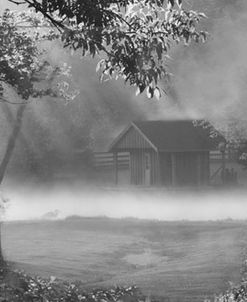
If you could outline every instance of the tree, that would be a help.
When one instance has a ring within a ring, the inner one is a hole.
[[[198,31],[196,27],[198,22],[206,16],[204,14],[182,9],[182,0],[87,0],[83,1],[77,0],[8,0],[18,5],[26,4],[37,12],[41,13],[46,20],[29,16],[25,13],[16,14],[6,10],[4,14],[0,19],[0,101],[10,104],[17,104],[18,106],[15,124],[7,145],[6,151],[0,166],[0,183],[2,182],[6,169],[14,149],[16,140],[20,130],[25,109],[28,103],[33,99],[48,95],[56,95],[50,87],[45,89],[35,85],[45,80],[53,80],[55,75],[61,71],[57,68],[50,70],[50,64],[43,57],[44,52],[40,46],[40,41],[61,37],[64,47],[69,47],[72,51],[81,50],[82,56],[88,54],[92,56],[98,55],[102,56],[95,70],[101,72],[101,79],[122,77],[128,84],[136,86],[136,95],[146,90],[148,97],[160,97],[161,92],[157,82],[161,79],[168,80],[170,76],[167,66],[169,59],[168,52],[174,42],[188,44],[192,41],[205,41],[207,34],[203,31]],[[76,95],[68,93],[68,84],[64,81],[59,87],[59,94],[64,96],[68,100]],[[21,100],[16,102],[10,101],[6,95],[8,88],[12,89]],[[32,28],[45,27],[49,30],[51,25],[57,29],[56,34],[53,30],[47,34],[42,34]],[[20,22],[28,30],[19,27]]]
[[[34,31],[32,26],[43,20],[36,16],[33,18],[29,12],[14,13],[6,10],[0,20],[0,101],[5,105],[17,105],[16,116],[13,122],[13,128],[8,140],[6,150],[0,164],[0,184],[2,183],[7,167],[13,153],[18,135],[20,131],[25,110],[28,105],[34,98],[38,99],[47,96],[62,96],[68,101],[76,96],[69,90],[69,83],[64,81],[64,76],[68,74],[68,68],[65,66],[60,67],[51,65],[45,58],[45,48],[41,46],[43,42],[54,38],[54,31],[42,32]],[[0,203],[0,211],[4,210],[4,203]],[[0,247],[0,262],[3,259]],[[56,86],[51,85],[55,81]],[[6,118],[12,118],[10,115]]]
[[[0,183],[2,182],[7,166],[14,148],[17,137],[21,127],[23,115],[27,106],[34,98],[38,99],[47,96],[62,96],[68,101],[76,96],[70,93],[67,82],[61,80],[64,74],[68,75],[68,68],[65,66],[58,67],[58,66],[53,67],[46,59],[45,54],[45,49],[42,44],[43,42],[54,38],[54,33],[51,31],[46,32],[34,31],[31,27],[42,22],[40,18],[34,17],[28,12],[14,13],[7,10],[0,19],[0,101],[9,105],[18,105],[13,131],[9,139],[6,152],[0,166]],[[16,101],[10,100],[10,98],[15,98]],[[58,77],[61,81],[57,82]],[[57,84],[57,87],[51,84]]]
[[[25,4],[39,12],[59,30],[64,46],[76,50],[80,49],[83,57],[88,54],[94,57],[97,53],[102,57],[98,64],[96,70],[101,72],[101,80],[122,77],[126,82],[137,87],[136,94],[146,91],[148,97],[155,97],[159,98],[161,94],[158,82],[161,78],[168,80],[170,76],[167,66],[169,60],[168,53],[173,43],[183,42],[188,45],[192,40],[197,42],[206,40],[206,32],[197,30],[197,23],[206,15],[192,11],[187,11],[182,8],[182,0],[107,0],[103,1],[93,0],[82,1],[78,0],[8,0],[19,5]]]
[[[0,192],[0,275],[1,273],[1,269],[3,268],[4,264],[4,260],[2,252],[1,239],[1,229],[2,217],[4,214],[6,208],[6,204],[8,201],[2,194],[2,192]]]

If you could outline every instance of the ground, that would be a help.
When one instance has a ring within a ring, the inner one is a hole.
[[[247,223],[242,221],[194,222],[166,222],[147,220],[127,219],[89,218],[73,217],[65,220],[44,222],[25,222],[5,223],[3,230],[3,244],[5,257],[19,268],[23,268],[31,274],[38,274],[45,277],[52,275],[68,280],[80,279],[86,288],[105,287],[117,284],[124,285],[137,284],[145,294],[162,297],[162,301],[201,301],[205,298],[218,294],[229,287],[228,281],[239,282],[241,278],[241,267],[245,256],[246,236]]]

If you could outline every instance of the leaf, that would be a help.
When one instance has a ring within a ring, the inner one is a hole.
[[[159,100],[161,97],[161,93],[159,88],[157,86],[154,90],[154,96],[157,97],[155,98]]]
[[[102,73],[100,77],[100,82],[103,82],[104,78],[104,73]]]
[[[168,4],[171,8],[174,7],[174,0],[168,0]]]
[[[147,96],[148,98],[152,98],[154,94],[154,89],[152,87],[148,86],[147,90],[146,93],[147,91]]]
[[[159,60],[163,59],[162,58],[162,54],[163,50],[162,47],[162,43],[158,43],[157,47],[156,48],[157,55]]]
[[[50,283],[54,283],[56,279],[56,277],[54,276],[50,276]]]
[[[201,12],[197,14],[199,15],[198,16],[202,18],[207,18],[206,14],[205,14]]]
[[[182,0],[176,0],[176,2],[179,8],[183,7],[182,6]]]
[[[96,68],[96,72],[98,72],[101,68],[103,64],[105,61],[105,59],[101,59],[97,64]]]
[[[200,32],[201,38],[203,43],[206,42],[207,38],[207,33],[205,32]]]
[[[135,95],[138,96],[140,93],[140,89],[138,85]]]

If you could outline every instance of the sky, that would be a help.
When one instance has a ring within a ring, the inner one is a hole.
[[[12,10],[16,10],[21,9],[20,6],[14,5],[16,4],[11,3],[7,0],[0,0],[0,13],[4,13],[2,12],[7,8]]]

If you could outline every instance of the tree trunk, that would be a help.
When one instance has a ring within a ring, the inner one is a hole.
[[[27,105],[25,104],[23,105],[22,105],[18,108],[15,122],[13,130],[9,138],[6,150],[4,156],[0,165],[0,185],[1,185],[8,165],[14,150],[17,138],[21,128],[24,111]]]
[[[3,271],[5,264],[4,259],[2,251],[1,240],[1,235],[2,223],[0,220],[0,278],[3,273]]]
[[[25,103],[24,105],[20,105],[20,106],[17,111],[16,118],[14,122],[14,127],[8,141],[7,147],[4,156],[0,165],[0,186],[2,182],[3,181],[6,170],[14,150],[18,136],[19,133],[21,128],[23,117],[24,112],[27,105]],[[1,220],[0,223],[0,270],[3,270],[5,265],[2,251],[1,242]]]
[[[8,124],[9,128],[13,128],[13,125],[15,125],[16,117],[16,115],[14,111],[13,113],[10,107],[11,105],[7,103],[2,103],[1,106],[1,108],[6,119]],[[20,131],[18,135],[18,139],[22,145],[22,146],[25,150],[25,152],[32,154],[33,150],[30,147],[26,138],[20,128]]]

